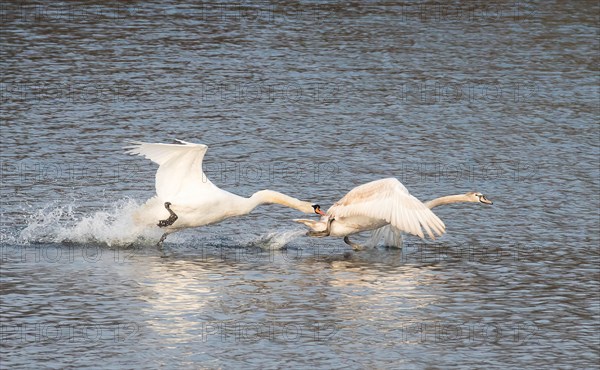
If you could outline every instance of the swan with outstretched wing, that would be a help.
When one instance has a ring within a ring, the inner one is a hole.
[[[373,231],[372,239],[378,240],[383,237],[387,243],[400,247],[402,242],[401,233],[407,233],[424,238],[424,231],[431,239],[435,239],[435,235],[441,236],[445,231],[445,225],[430,209],[439,205],[460,202],[477,202],[492,204],[482,193],[472,193],[438,198],[424,204],[409,193],[404,185],[394,178],[387,178],[370,182],[356,187],[349,192],[341,199],[329,208],[325,216],[318,221],[303,219],[293,220],[304,224],[310,228],[308,236],[319,237],[331,236],[344,237],[345,242],[356,250],[362,249],[361,245],[351,242],[348,236],[365,231]]]
[[[132,142],[131,146],[126,147],[127,153],[146,157],[159,165],[155,179],[156,195],[150,199],[136,212],[135,220],[138,225],[149,226],[158,226],[164,229],[164,233],[157,245],[161,246],[168,234],[179,230],[217,223],[228,218],[247,214],[261,204],[278,204],[295,209],[308,214],[324,214],[320,209],[319,205],[297,199],[275,191],[267,190],[258,191],[248,198],[242,197],[218,188],[207,177],[202,170],[202,162],[208,146],[178,140],[179,144]]]

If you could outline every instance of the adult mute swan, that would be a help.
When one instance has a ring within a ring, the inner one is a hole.
[[[341,199],[328,209],[327,214],[318,221],[303,219],[293,220],[302,223],[311,228],[307,235],[316,237],[335,236],[344,237],[344,242],[357,251],[363,247],[350,241],[348,236],[359,232],[373,230],[372,240],[378,241],[382,236],[386,238],[386,242],[400,247],[402,242],[401,233],[406,232],[424,238],[423,228],[431,239],[435,239],[434,233],[441,236],[445,230],[445,225],[430,209],[440,205],[461,202],[478,202],[486,204],[493,204],[483,194],[473,192],[461,195],[453,195],[439,198],[423,203],[409,193],[405,186],[393,177],[370,182],[354,188]]]
[[[247,214],[261,204],[278,204],[295,209],[308,214],[314,213],[324,215],[319,205],[297,199],[278,192],[267,190],[258,191],[248,198],[242,197],[218,188],[206,176],[202,170],[202,161],[208,146],[177,140],[180,144],[132,142],[132,145],[125,148],[129,154],[143,156],[159,165],[155,179],[156,195],[139,208],[134,216],[136,224],[143,226],[159,226],[165,231],[158,243],[159,248],[168,234],[182,229],[202,226],[217,223],[228,218]]]

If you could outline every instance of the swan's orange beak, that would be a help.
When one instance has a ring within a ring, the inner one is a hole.
[[[321,215],[321,216],[325,216],[326,214],[321,210],[320,205],[317,204],[312,206],[314,210],[315,213]]]

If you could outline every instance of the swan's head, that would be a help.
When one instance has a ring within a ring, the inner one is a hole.
[[[473,202],[487,204],[492,205],[493,203],[491,200],[487,199],[485,195],[481,193],[477,192],[470,192],[466,194],[466,195],[472,203]]]
[[[314,213],[318,214],[322,216],[324,216],[326,215],[321,209],[320,205],[316,204],[315,204],[311,206],[313,207]]]

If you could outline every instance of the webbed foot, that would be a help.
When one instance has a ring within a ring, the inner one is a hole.
[[[178,218],[178,216],[170,209],[171,203],[169,202],[165,202],[164,207],[169,211],[170,215],[166,220],[159,220],[158,224],[156,224],[160,227],[164,227],[172,225]],[[165,240],[163,239],[161,238],[161,240]],[[162,235],[165,237],[167,236]]]
[[[327,222],[326,229],[322,231],[309,231],[308,230],[307,235],[313,237],[325,237],[330,235],[331,228],[331,224],[334,220],[335,219],[334,217],[330,217]]]

